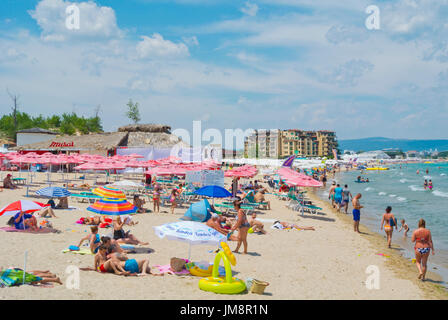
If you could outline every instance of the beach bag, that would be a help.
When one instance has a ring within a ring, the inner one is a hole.
[[[392,218],[390,218],[389,221],[389,225],[392,227],[396,226],[395,225],[395,220]]]
[[[185,268],[186,262],[184,259],[172,257],[170,261],[170,265],[171,269],[175,272],[180,272]]]

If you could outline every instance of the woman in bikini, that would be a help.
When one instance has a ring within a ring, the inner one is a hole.
[[[247,254],[247,234],[250,227],[250,225],[247,219],[247,217],[243,209],[241,209],[241,203],[239,200],[235,200],[233,204],[234,204],[234,207],[237,212],[237,218],[236,222],[231,229],[231,233],[238,229],[238,240],[236,249],[232,252],[239,253],[239,249],[242,243],[244,245],[244,249],[243,254]]]
[[[381,222],[381,230],[383,230],[383,224],[387,239],[388,248],[392,248],[391,247],[392,236],[393,230],[394,225],[396,230],[397,228],[397,223],[396,219],[393,214],[392,212],[391,214],[392,208],[388,206],[385,213],[383,214]]]
[[[426,223],[424,219],[420,219],[418,224],[418,228],[413,233],[412,238],[412,242],[415,242],[415,246],[414,248],[415,252],[416,264],[419,271],[418,279],[424,281],[427,269],[427,261],[429,257],[429,254],[432,249],[433,256],[435,253],[434,247],[433,245],[431,233],[429,229],[426,229]]]
[[[175,209],[177,205],[176,198],[178,194],[178,193],[177,189],[173,188],[171,192],[170,198],[171,208],[171,214],[174,214],[174,209]]]
[[[160,184],[156,183],[154,184],[153,197],[153,206],[154,212],[159,212],[160,210],[160,196],[162,189],[159,185]]]

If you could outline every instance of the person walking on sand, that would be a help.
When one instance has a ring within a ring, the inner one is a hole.
[[[391,248],[391,245],[393,230],[394,225],[396,230],[397,230],[397,223],[396,219],[393,214],[392,212],[391,214],[392,208],[388,206],[385,213],[383,214],[381,222],[381,230],[383,230],[383,224],[387,239],[388,248]]]
[[[345,214],[349,213],[348,212],[348,207],[350,199],[353,199],[353,197],[349,189],[348,188],[348,184],[344,185],[344,188],[342,192],[342,207],[346,208],[345,209]]]
[[[360,233],[359,229],[360,213],[360,209],[364,207],[361,205],[360,204],[359,200],[362,196],[361,193],[359,193],[352,199],[353,211],[354,229],[354,231]]]
[[[242,243],[244,245],[244,249],[243,254],[247,254],[247,236],[250,225],[247,219],[247,217],[243,209],[241,209],[241,203],[239,200],[235,200],[234,203],[234,207],[237,212],[237,220],[233,227],[231,229],[231,233],[238,229],[238,240],[236,249],[232,252],[239,253],[239,249]]]
[[[424,219],[420,219],[418,223],[418,228],[413,233],[412,238],[412,242],[416,242],[414,248],[415,252],[416,264],[419,271],[418,279],[425,280],[425,276],[427,271],[427,261],[429,257],[429,254],[432,249],[433,256],[435,253],[434,247],[433,245],[431,233],[429,229],[426,229],[426,223]]]

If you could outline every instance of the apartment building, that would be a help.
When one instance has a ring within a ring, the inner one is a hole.
[[[284,158],[294,154],[305,157],[321,157],[333,155],[333,149],[337,149],[337,144],[335,132],[329,131],[309,131],[294,129],[285,130],[276,129],[272,130],[257,130],[245,140],[245,153],[250,158]]]

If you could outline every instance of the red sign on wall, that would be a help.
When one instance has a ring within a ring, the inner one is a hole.
[[[54,147],[58,148],[65,147],[74,147],[74,142],[68,142],[70,143],[64,142],[52,142],[49,147]]]

